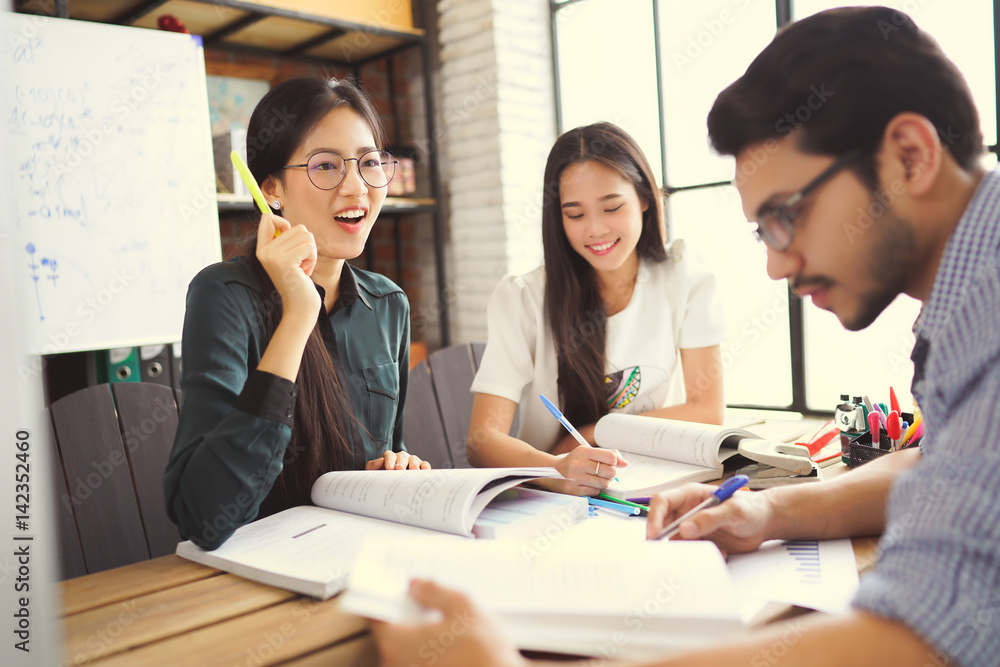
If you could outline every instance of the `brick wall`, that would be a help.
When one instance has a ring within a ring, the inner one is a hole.
[[[450,293],[453,341],[486,340],[485,309],[491,293],[504,273],[522,273],[541,262],[540,199],[545,158],[555,137],[555,128],[548,3],[541,0],[438,0],[442,128],[440,150],[449,226],[448,267],[454,290]]]

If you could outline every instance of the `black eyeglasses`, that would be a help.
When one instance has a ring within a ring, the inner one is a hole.
[[[303,164],[285,165],[283,169],[294,168],[306,168],[308,178],[315,187],[322,190],[331,190],[337,188],[345,179],[347,162],[356,161],[361,178],[370,186],[377,188],[386,187],[393,177],[397,162],[389,151],[368,151],[359,158],[346,158],[335,152],[319,152],[310,157],[308,162]]]
[[[794,238],[794,222],[799,212],[796,207],[807,197],[828,180],[862,155],[862,151],[854,150],[839,158],[802,189],[792,195],[782,203],[765,211],[757,222],[757,228],[754,232],[755,236],[773,249],[783,252],[789,248]]]

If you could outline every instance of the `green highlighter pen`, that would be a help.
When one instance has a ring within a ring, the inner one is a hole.
[[[649,508],[648,506],[636,503],[615,497],[602,492],[598,496],[599,498],[624,505],[638,508],[644,511],[648,512]]]
[[[233,166],[250,192],[254,200],[263,214],[270,213],[264,198],[259,186],[243,160],[237,151],[233,150],[230,156]],[[280,234],[280,230],[276,234]]]

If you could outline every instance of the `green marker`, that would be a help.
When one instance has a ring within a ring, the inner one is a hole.
[[[648,512],[649,508],[648,506],[631,502],[626,500],[611,496],[603,492],[598,495],[598,498],[604,499],[613,502],[628,506],[635,507]]]
[[[270,213],[263,195],[257,183],[243,160],[237,151],[233,150],[230,156],[233,164],[237,172],[248,189],[263,214]]]

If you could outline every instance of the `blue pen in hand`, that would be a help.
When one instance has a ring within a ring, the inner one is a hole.
[[[668,538],[677,533],[681,524],[700,511],[716,506],[729,498],[739,489],[748,483],[749,479],[746,475],[736,475],[720,485],[716,491],[708,498],[665,527],[655,539],[661,539]]]
[[[558,408],[548,399],[543,395],[540,394],[540,399],[547,408],[556,418],[569,432],[576,440],[579,444],[590,447],[589,444],[576,429],[564,416]]]
[[[589,444],[576,429],[564,416],[558,408],[548,399],[543,395],[539,395],[542,402],[553,415],[569,432],[580,445],[589,447]],[[615,481],[619,481],[616,476]]]

